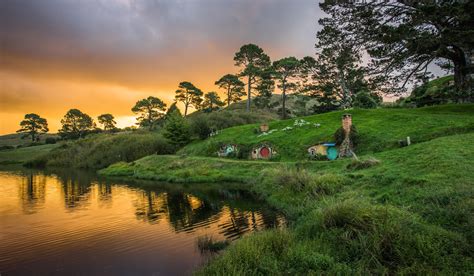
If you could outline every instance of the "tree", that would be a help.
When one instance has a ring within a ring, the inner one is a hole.
[[[135,113],[139,115],[137,118],[138,124],[142,127],[148,127],[149,130],[152,130],[164,116],[166,109],[166,104],[160,99],[156,97],[150,96],[148,98],[137,101],[135,105],[131,110]]]
[[[319,20],[321,25],[336,28],[341,32],[342,37],[354,45],[363,45],[371,60],[369,65],[371,77],[384,85],[385,91],[403,92],[408,81],[416,82],[419,77],[428,75],[428,66],[434,62],[446,65],[450,63],[454,67],[455,83],[458,90],[467,91],[473,101],[473,81],[470,76],[474,71],[472,60],[474,45],[474,22],[473,18],[474,2],[470,1],[326,1],[319,6],[331,17]]]
[[[59,135],[64,138],[68,139],[72,139],[81,138],[90,132],[95,128],[95,124],[90,116],[84,113],[77,109],[70,109],[65,115],[61,121],[62,127],[59,131]]]
[[[219,96],[216,92],[209,92],[204,95],[204,100],[201,105],[201,108],[206,111],[211,112],[225,105],[224,101],[223,103]]]
[[[103,125],[104,131],[108,131],[113,130],[115,129],[116,121],[114,120],[114,116],[111,114],[103,114],[99,116],[98,117],[98,122]]]
[[[24,115],[24,121],[23,119],[20,123],[20,127],[21,127],[17,132],[17,133],[21,133],[23,134],[22,138],[26,138],[26,137],[30,136],[32,141],[33,142],[37,141],[38,138],[41,133],[46,133],[49,131],[48,126],[47,120],[45,118],[41,118],[39,115],[32,113]]]
[[[256,81],[256,79],[261,71],[266,68],[270,67],[270,60],[269,56],[264,53],[263,49],[258,46],[254,44],[247,44],[242,46],[238,52],[234,56],[235,65],[241,67],[242,69],[239,76],[247,76],[247,103],[246,107],[248,112],[250,111],[252,92],[251,93],[252,86]]]
[[[286,57],[288,58],[283,58],[274,62],[273,63],[274,76],[279,82],[279,87],[282,92],[282,118],[286,120],[287,115],[286,108],[286,96],[287,90],[295,90],[297,86],[296,81],[296,77],[298,76],[299,68],[299,64],[300,66],[299,60],[294,57]]]
[[[192,83],[186,81],[180,83],[178,88],[179,88],[176,92],[175,99],[177,102],[181,102],[184,104],[185,108],[184,116],[186,117],[187,116],[188,108],[190,107],[199,108],[200,105],[202,101],[201,95],[202,97],[203,93],[203,92],[192,84]]]
[[[175,111],[167,116],[164,128],[163,136],[169,140],[173,144],[179,147],[183,146],[189,143],[191,139],[191,132],[190,127],[186,120],[181,116],[180,112]]]
[[[273,76],[274,72],[271,67],[262,70],[258,73],[258,77],[256,77],[256,85],[255,87],[256,95],[254,99],[255,106],[258,108],[268,108],[275,88],[275,81],[273,80]]]
[[[218,85],[220,89],[221,88],[226,90],[227,96],[227,106],[229,107],[232,102],[236,102],[241,100],[241,97],[245,95],[244,86],[245,84],[241,81],[239,80],[238,76],[230,74],[226,74],[217,81],[216,80],[215,85]]]

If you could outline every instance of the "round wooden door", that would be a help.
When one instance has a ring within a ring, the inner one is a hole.
[[[262,158],[269,158],[270,154],[270,149],[266,147],[262,147],[260,150],[260,154]]]

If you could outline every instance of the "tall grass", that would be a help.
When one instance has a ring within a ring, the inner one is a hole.
[[[104,168],[114,163],[122,161],[126,162],[130,162],[151,154],[169,154],[175,152],[175,147],[160,135],[148,132],[143,133],[111,134],[92,135],[83,139],[66,143],[48,153],[28,162],[26,165],[33,166],[49,166],[98,169]]]

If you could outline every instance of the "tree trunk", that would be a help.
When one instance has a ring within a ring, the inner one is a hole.
[[[186,117],[187,116],[188,104],[185,104],[185,108],[184,117]]]
[[[250,112],[251,98],[251,77],[249,74],[248,79],[248,95],[246,108],[247,112]]]
[[[282,119],[286,119],[286,83],[283,83],[282,92]]]
[[[456,58],[452,60],[454,65],[454,78],[456,93],[458,96],[458,101],[467,101],[471,102],[474,100],[473,96],[474,90],[474,83],[470,76],[471,73],[474,73],[474,64],[471,64],[472,57],[470,56],[469,51],[465,51],[459,48],[455,48]]]
[[[227,92],[227,106],[230,107],[231,99],[231,87],[229,84]]]

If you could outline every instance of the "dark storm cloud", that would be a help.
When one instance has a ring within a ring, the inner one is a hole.
[[[244,43],[257,43],[274,59],[289,56],[313,55],[317,20],[322,14],[316,1],[310,0],[185,0],[168,1],[142,0],[0,0],[0,114],[1,118],[0,133],[13,132],[17,127],[17,123],[25,113],[36,112],[56,121],[53,131],[66,109],[73,107],[81,108],[93,115],[108,111],[120,116],[133,116],[129,108],[141,97],[156,95],[168,102],[172,101],[178,82],[186,80],[192,82],[205,91],[217,90],[213,82],[225,73],[236,73],[239,69],[234,66],[233,55]]]
[[[231,64],[233,54],[242,44],[251,42],[259,44],[273,55],[299,55],[312,54],[316,27],[316,22],[319,12],[316,2],[307,0],[291,1],[265,0],[219,1],[215,0],[187,1],[119,0],[121,1],[97,0],[74,1],[70,0],[3,0],[0,5],[2,49],[3,62],[7,68],[23,71],[43,71],[48,68],[78,76],[83,75],[90,77],[94,75],[107,79],[136,83],[151,81],[150,72],[158,70],[168,76],[188,70],[184,67],[223,66],[224,62]],[[145,75],[136,79],[125,76],[132,72],[140,72]]]

